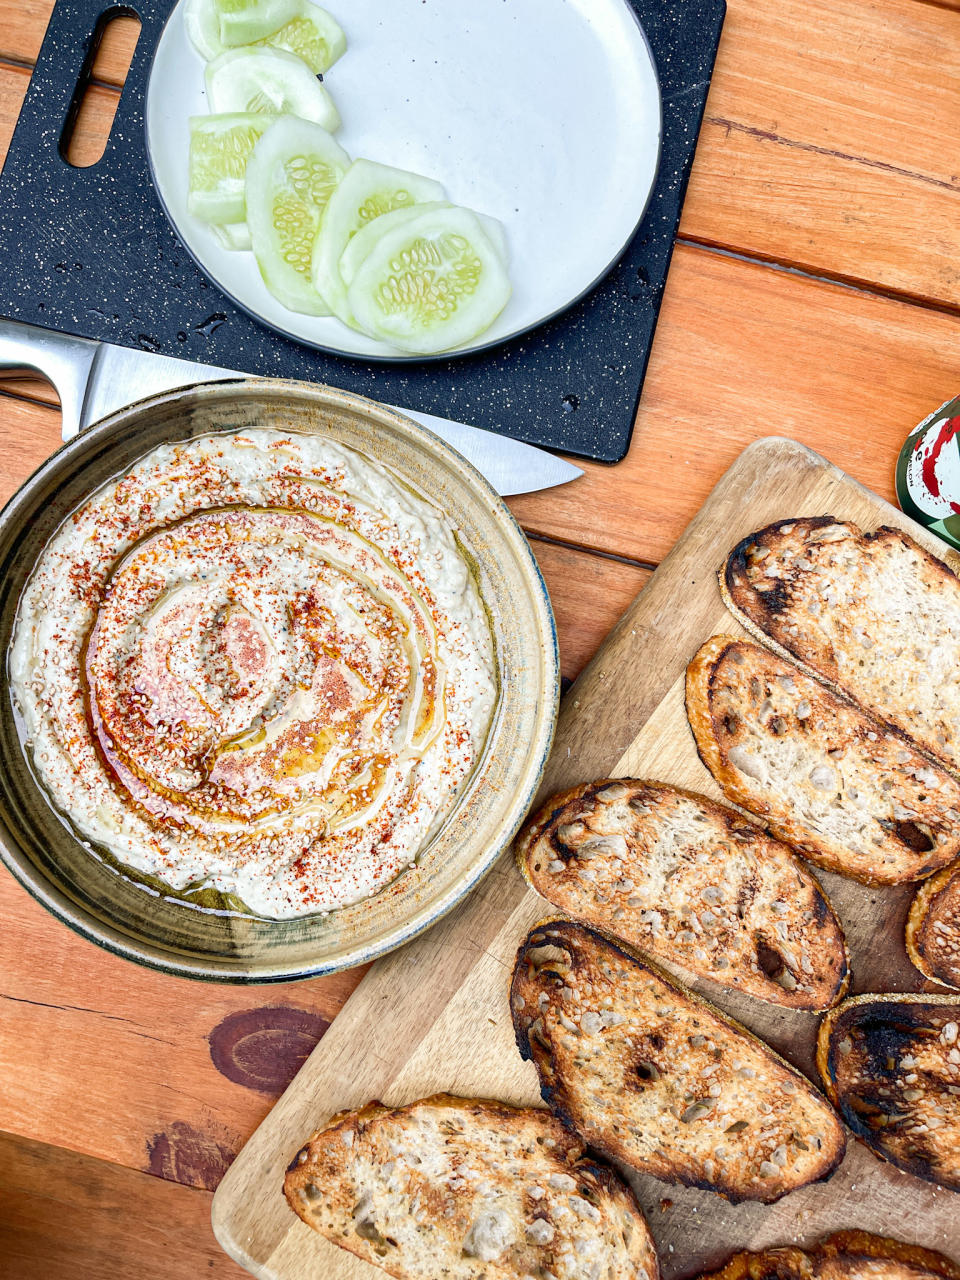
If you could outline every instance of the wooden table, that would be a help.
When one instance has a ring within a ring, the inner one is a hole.
[[[630,455],[616,468],[588,464],[585,477],[557,491],[511,500],[541,563],[557,613],[564,675],[574,678],[737,453],[756,436],[782,432],[814,447],[886,498],[893,498],[893,463],[908,429],[960,387],[960,0],[728,0],[728,17]],[[284,987],[247,990],[200,985],[147,972],[101,951],[49,917],[5,872],[0,877],[0,1278],[102,1280],[138,1275],[183,1280],[244,1275],[218,1251],[207,1223],[211,1194],[224,1170],[362,976],[362,971]],[[26,382],[6,385],[0,400],[0,496],[6,497],[59,442],[59,414],[48,386]],[[0,0],[0,149],[7,146],[53,0]],[[74,143],[81,158],[97,152],[116,100],[129,33],[117,32],[102,56]]]

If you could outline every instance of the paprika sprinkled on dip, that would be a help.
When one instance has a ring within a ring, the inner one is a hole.
[[[48,543],[20,600],[11,656],[11,684],[33,766],[55,807],[87,838],[125,865],[184,894],[205,887],[233,896],[257,915],[280,919],[335,909],[373,895],[413,861],[446,819],[481,755],[497,697],[496,665],[488,620],[470,561],[444,513],[370,458],[319,436],[254,429],[157,448],[69,516]]]

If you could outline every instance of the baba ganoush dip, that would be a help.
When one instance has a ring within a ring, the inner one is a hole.
[[[498,692],[493,643],[479,588],[450,521],[438,508],[362,454],[318,436],[255,429],[158,447],[69,516],[46,546],[20,600],[11,654],[11,688],[35,770],[54,804],[78,831],[126,865],[183,893],[205,887],[235,896],[255,914],[280,919],[334,909],[374,894],[414,861],[447,816],[482,752]]]

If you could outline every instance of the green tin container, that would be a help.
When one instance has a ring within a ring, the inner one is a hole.
[[[903,512],[956,549],[960,549],[960,396],[947,402],[931,414],[912,431],[902,447],[896,466],[895,483],[898,502]]]

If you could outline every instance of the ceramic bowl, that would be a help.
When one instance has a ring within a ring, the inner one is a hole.
[[[162,443],[257,426],[319,434],[352,447],[386,465],[449,513],[476,559],[483,596],[490,615],[501,679],[499,700],[485,752],[449,819],[413,868],[369,900],[328,914],[280,922],[201,910],[152,891],[114,869],[81,844],[35,780],[17,730],[6,668],[0,693],[0,732],[4,766],[0,780],[0,855],[11,872],[46,907],[75,930],[117,954],[180,976],[231,982],[273,982],[315,976],[356,966],[401,945],[436,922],[474,887],[510,841],[533,800],[552,740],[559,687],[556,635],[547,593],[527,541],[501,499],[467,461],[428,431],[399,414],[360,397],[316,385],[274,380],[239,380],[165,393],[113,414],[53,454],[16,493],[0,515],[0,645],[8,653],[19,596],[41,550],[63,519],[98,487]]]

